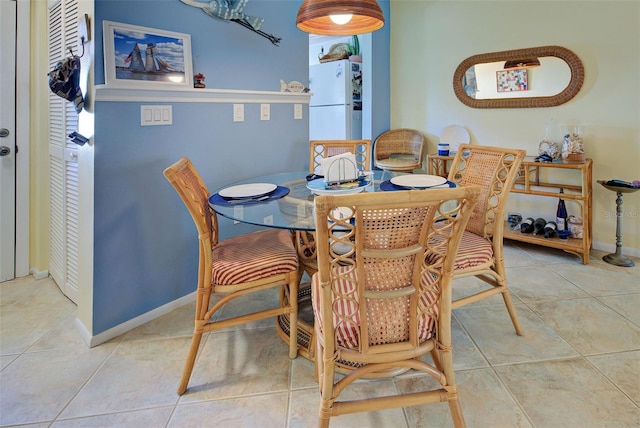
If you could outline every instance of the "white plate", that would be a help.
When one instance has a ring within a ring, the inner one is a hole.
[[[441,185],[446,183],[446,178],[434,175],[416,174],[407,174],[405,175],[396,176],[390,179],[391,183],[398,186],[419,188],[423,188],[437,186]]]
[[[317,195],[323,195],[332,194],[334,195],[358,193],[364,191],[367,185],[371,184],[370,180],[366,178],[357,181],[357,185],[347,184],[342,185],[338,184],[332,185],[327,185],[323,178],[318,178],[307,183],[307,188]]]
[[[247,184],[239,185],[228,187],[219,191],[219,195],[225,198],[241,198],[256,197],[264,195],[269,193],[273,191],[277,188],[277,185],[270,183],[253,183]]]
[[[467,130],[463,126],[459,125],[448,125],[442,132],[440,136],[440,143],[448,143],[450,146],[450,151],[455,152],[457,151],[460,144],[469,144],[470,140],[470,136]]]

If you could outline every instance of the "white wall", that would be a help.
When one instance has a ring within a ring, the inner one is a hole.
[[[391,22],[396,23],[391,30],[391,123],[393,128],[406,127],[422,130],[428,138],[428,152],[434,153],[441,129],[451,124],[461,124],[469,130],[473,144],[523,148],[531,155],[536,155],[547,124],[552,118],[559,124],[578,121],[584,126],[586,155],[593,159],[593,228],[594,248],[615,250],[615,194],[603,188],[595,181],[616,178],[627,180],[640,180],[638,164],[640,160],[640,80],[637,75],[640,64],[640,1],[500,1],[397,1],[391,3]],[[465,106],[456,98],[452,88],[452,76],[459,62],[475,54],[558,44],[569,49],[580,57],[585,67],[585,81],[581,90],[573,100],[558,107],[527,109],[475,109]],[[624,197],[623,243],[626,254],[640,256],[640,194],[636,193]],[[545,212],[549,218],[555,215],[555,201],[528,196],[528,205],[519,202],[518,209]]]

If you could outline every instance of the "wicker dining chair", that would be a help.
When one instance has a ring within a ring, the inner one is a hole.
[[[373,157],[374,165],[378,168],[386,171],[397,172],[410,172],[422,168],[425,139],[422,133],[413,129],[400,128],[387,131],[378,136],[375,141],[373,148]]]
[[[310,149],[309,168],[310,172],[318,174],[321,172],[321,160],[325,158],[349,152],[355,154],[357,166],[360,171],[366,171],[370,169],[371,155],[371,140],[310,140]]]
[[[460,188],[315,196],[318,264],[319,270],[312,278],[312,301],[314,310],[317,347],[315,360],[321,398],[319,414],[319,427],[328,427],[330,418],[349,413],[364,412],[438,402],[448,402],[455,427],[461,427],[465,425],[454,376],[451,337],[451,281],[456,251],[464,229],[480,191],[476,185]],[[340,400],[341,393],[358,379],[390,376],[411,369],[433,376],[440,384],[438,389],[397,395]],[[427,354],[431,355],[434,364],[421,360]],[[428,262],[432,255],[434,263]],[[337,372],[346,374],[343,378]]]
[[[506,200],[515,181],[522,161],[527,153],[523,150],[466,144],[460,146],[452,163],[448,178],[459,186],[478,185],[483,189],[479,202],[475,207],[462,238],[456,259],[454,277],[475,276],[492,287],[455,300],[452,305],[454,309],[494,295],[501,294],[517,334],[522,335],[523,331],[519,321],[509,292],[504,262],[503,240]]]
[[[164,171],[164,175],[173,186],[190,212],[198,232],[199,251],[198,278],[195,311],[195,325],[190,348],[177,392],[181,395],[186,391],[196,358],[203,333],[280,315],[288,314],[292,328],[297,328],[298,259],[290,234],[287,230],[269,229],[250,233],[219,241],[217,216],[208,203],[209,193],[205,184],[188,158],[183,157]],[[227,303],[237,298],[274,287],[279,287],[281,306],[213,321],[214,315]],[[297,343],[291,339],[289,346],[289,358],[297,357]],[[209,308],[210,298],[213,293],[221,293],[224,297]]]

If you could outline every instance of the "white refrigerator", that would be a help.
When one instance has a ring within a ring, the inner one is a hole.
[[[309,140],[354,139],[362,139],[362,64],[343,60],[311,65],[309,69],[309,88],[312,95],[310,99],[309,114]]]

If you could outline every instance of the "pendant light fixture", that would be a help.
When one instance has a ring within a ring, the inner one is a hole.
[[[297,14],[296,25],[302,31],[313,34],[335,36],[348,36],[373,32],[383,27],[384,23],[384,16],[376,0],[304,0]]]
[[[506,61],[503,68],[506,69],[512,69],[531,68],[538,67],[541,65],[538,58],[531,58],[527,59],[522,59]]]

